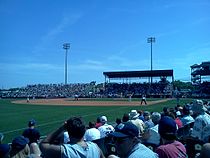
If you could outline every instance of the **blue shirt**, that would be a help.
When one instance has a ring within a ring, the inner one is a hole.
[[[132,150],[130,156],[129,154],[128,158],[158,158],[158,155],[144,145],[140,143],[136,144]]]

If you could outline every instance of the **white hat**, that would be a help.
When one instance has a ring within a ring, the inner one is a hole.
[[[130,114],[129,112],[130,119],[135,119],[139,117],[139,112],[138,114],[137,110],[131,110]]]
[[[105,116],[101,116],[100,121],[100,122],[104,123],[107,122],[107,117]]]

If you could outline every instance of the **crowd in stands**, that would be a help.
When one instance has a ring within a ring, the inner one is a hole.
[[[164,158],[195,158],[210,158],[210,116],[209,103],[201,100],[196,100],[193,102],[182,106],[178,105],[174,108],[164,107],[162,112],[155,112],[132,110],[126,113],[120,118],[116,118],[116,124],[110,124],[106,116],[99,116],[96,120],[96,122],[89,122],[88,128],[81,117],[71,117],[58,128],[50,133],[44,139],[40,141],[40,133],[35,127],[36,121],[32,119],[28,124],[28,128],[24,130],[22,135],[13,139],[11,144],[2,144],[3,134],[0,133],[0,157],[3,158],[9,157],[14,158],[55,158],[59,157],[66,158],[101,158],[105,157],[112,158],[134,158],[138,157],[145,158],[153,158],[157,157]]]
[[[172,91],[173,89],[172,84],[168,83],[154,82],[153,84],[147,83],[134,83],[130,84],[122,83],[124,84],[114,83],[109,83],[106,85],[106,89],[105,94],[114,95],[121,95],[126,96],[133,93],[133,94],[138,95],[146,94],[153,95],[153,96],[156,95],[158,96],[163,95],[172,95]]]
[[[56,98],[69,97],[73,97],[76,95],[80,96],[81,97],[90,96],[90,92],[93,92],[94,90],[94,84],[90,83],[78,83],[76,84],[66,84],[68,85],[62,84],[43,84],[29,85],[25,87],[11,90],[4,91],[0,91],[0,97],[5,98],[28,98],[26,97],[33,98]]]
[[[73,97],[77,96],[80,97],[128,97],[129,94],[133,94],[136,96],[140,96],[143,94],[147,94],[155,96],[155,95],[160,96],[171,96],[172,94],[173,88],[172,84],[166,83],[156,82],[151,85],[148,83],[131,83],[133,84],[124,83],[120,84],[116,83],[106,83],[104,87],[102,83],[97,85],[94,81],[89,83],[85,83],[67,84],[43,84],[27,85],[26,87],[18,88],[7,90],[0,90],[0,97],[3,98],[52,98]]]

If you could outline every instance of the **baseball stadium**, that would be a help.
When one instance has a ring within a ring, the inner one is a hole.
[[[144,116],[144,112],[149,112],[151,116],[155,112],[162,114],[166,108],[175,113],[174,119],[182,117],[183,107],[186,105],[193,105],[196,100],[203,100],[201,106],[205,106],[208,111],[205,112],[209,114],[210,82],[203,79],[203,76],[208,77],[210,76],[210,62],[204,62],[200,65],[196,64],[191,66],[191,82],[183,86],[174,80],[173,70],[133,71],[103,72],[106,82],[98,84],[94,81],[90,83],[64,84],[46,84],[28,85],[22,88],[18,88],[0,91],[0,104],[1,110],[0,121],[2,137],[3,143],[11,143],[11,140],[15,137],[22,134],[27,127],[28,121],[32,119],[36,120],[36,128],[40,131],[41,135],[40,139],[44,138],[52,131],[56,129],[71,117],[82,117],[84,120],[87,127],[88,127],[88,122],[96,122],[98,117],[105,116],[108,124],[112,125],[114,128],[118,124],[116,120],[122,120],[123,115],[126,114],[130,115],[132,111],[142,112],[142,116]],[[201,150],[194,150],[192,157]],[[145,101],[142,105],[142,96],[145,95]],[[182,141],[183,141],[183,136],[179,137]],[[181,112],[180,114],[176,116],[177,112]],[[210,132],[208,130],[208,138]],[[179,128],[184,129],[184,126]]]

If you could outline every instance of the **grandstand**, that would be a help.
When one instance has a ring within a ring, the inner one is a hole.
[[[196,90],[193,91],[192,96],[192,97],[205,98],[210,98],[210,61],[206,62],[202,62],[201,64],[195,64],[191,66],[191,81],[193,85],[194,85]]]
[[[173,87],[174,78],[173,74],[173,70],[154,70],[152,71],[128,71],[108,72],[103,72],[103,73],[105,77],[105,94],[112,97],[116,97],[120,96],[122,97],[126,97],[130,94],[134,94],[135,97],[139,97],[143,94],[147,94],[147,96],[152,97],[172,97]],[[154,78],[160,80],[152,83],[146,82],[141,82],[148,79],[148,82],[150,78]],[[117,80],[122,82],[110,82],[113,81],[117,81]],[[167,80],[168,78],[172,81]],[[136,82],[131,82],[134,81]]]

